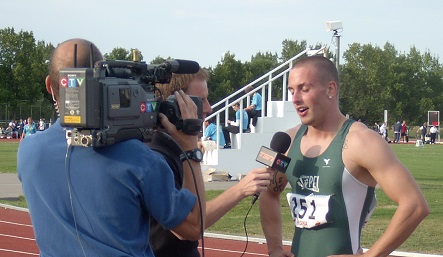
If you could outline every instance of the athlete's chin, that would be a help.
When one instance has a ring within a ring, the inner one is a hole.
[[[300,117],[301,121],[302,124],[305,125],[309,126],[309,125],[313,124],[313,120],[311,118],[305,117]]]

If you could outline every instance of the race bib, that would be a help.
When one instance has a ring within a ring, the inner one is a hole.
[[[326,216],[329,211],[329,205],[330,195],[326,196],[322,195],[315,195],[311,194],[307,196],[293,193],[288,193],[287,198],[293,219],[296,227],[301,228],[311,228],[327,223]]]

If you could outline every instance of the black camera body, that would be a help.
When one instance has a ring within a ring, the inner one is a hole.
[[[155,129],[159,123],[158,114],[163,113],[168,117],[169,121],[184,132],[190,134],[195,134],[200,131],[202,123],[202,102],[200,97],[191,96],[199,111],[199,119],[182,121],[176,98],[171,95],[167,100],[163,100],[161,94],[156,94],[155,83],[169,83],[173,72],[180,73],[197,73],[199,68],[198,63],[190,61],[182,61],[185,65],[185,69],[179,70],[180,60],[171,60],[159,65],[148,65],[142,62],[137,62],[113,60],[97,62],[94,68],[74,68],[62,69],[59,74],[60,112],[60,122],[63,127],[73,128],[67,130],[67,140],[72,146],[97,147],[108,146],[121,141],[134,138],[149,142]]]

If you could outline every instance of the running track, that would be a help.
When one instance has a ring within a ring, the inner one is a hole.
[[[2,204],[0,207],[0,256],[4,257],[37,256],[39,255],[39,250],[36,244],[34,235],[28,211],[5,208]],[[213,234],[209,237],[205,237],[205,257],[212,257],[241,256],[244,250],[246,245],[245,241],[230,239],[225,239],[215,238]],[[266,245],[262,243],[254,242],[250,240],[244,257],[259,256],[268,256],[267,253]]]
[[[39,256],[39,250],[36,243],[29,214],[26,209],[11,207],[0,204],[0,257],[16,257]],[[209,233],[205,233],[205,257],[240,257],[246,247],[246,243],[242,237],[235,237]],[[267,256],[267,249],[263,239],[254,238],[250,238],[244,257],[261,256]],[[443,257],[438,255],[398,252],[393,252],[391,257],[419,257]],[[285,245],[285,249],[289,250],[291,246]],[[200,252],[202,251],[200,241]]]

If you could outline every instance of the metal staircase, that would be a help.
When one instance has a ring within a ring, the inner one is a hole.
[[[229,109],[233,103],[240,102],[240,109],[242,109],[250,103],[250,94],[245,94],[244,91],[249,85],[254,88],[251,93],[258,91],[261,95],[267,97],[262,97],[262,110],[261,117],[258,118],[257,126],[251,130],[255,133],[247,133],[231,134],[231,140],[232,148],[228,149],[218,148],[205,152],[202,164],[202,171],[204,172],[211,168],[214,170],[228,172],[233,178],[237,178],[248,173],[251,169],[262,165],[255,161],[259,150],[261,146],[265,146],[269,147],[270,142],[274,134],[279,131],[284,131],[299,124],[300,120],[293,106],[292,102],[288,100],[287,81],[288,75],[294,61],[309,52],[312,53],[312,49],[306,49],[290,59],[259,78],[241,88],[212,106],[213,109],[220,108],[205,119],[214,118],[218,128],[221,128],[220,124],[220,115],[224,112],[225,119],[224,124],[226,124],[229,116]],[[276,100],[272,90],[272,85],[282,77],[282,87],[281,98]],[[219,142],[215,143],[218,147]],[[266,78],[267,80],[263,83]]]

